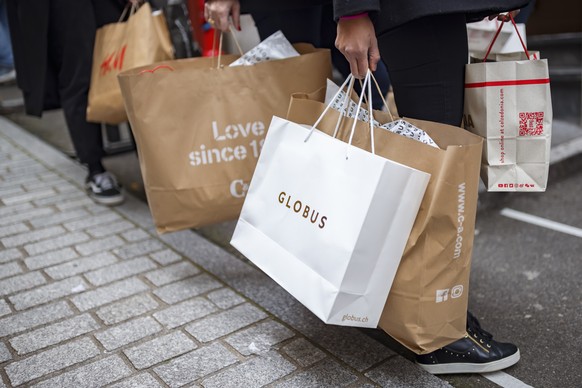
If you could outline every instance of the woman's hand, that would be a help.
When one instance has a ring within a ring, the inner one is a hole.
[[[340,52],[345,56],[350,65],[351,73],[357,78],[363,78],[369,68],[374,72],[380,58],[374,26],[368,16],[364,15],[356,18],[340,19],[337,26],[337,35],[335,45]]]
[[[229,30],[229,16],[232,16],[233,23],[235,28],[240,31],[240,4],[239,0],[208,0],[205,2],[204,13],[205,19],[216,29],[224,32]]]

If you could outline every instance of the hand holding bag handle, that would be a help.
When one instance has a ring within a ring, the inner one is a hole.
[[[498,29],[492,40],[484,57],[482,61],[482,62],[486,62],[487,58],[489,55],[501,31],[506,20],[507,19],[503,19],[500,24]],[[519,31],[519,30],[511,13],[507,13],[514,27],[519,38],[521,44],[528,59],[531,59],[530,55],[524,42]],[[534,56],[534,59],[538,59],[536,58]]]

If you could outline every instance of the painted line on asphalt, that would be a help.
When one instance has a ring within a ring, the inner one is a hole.
[[[504,388],[533,388],[533,387],[510,375],[501,371],[496,372],[484,373],[481,375],[491,381]]]
[[[507,208],[501,210],[500,214],[506,217],[510,218],[549,229],[572,235],[578,237],[582,237],[582,229],[536,216],[526,213]]]

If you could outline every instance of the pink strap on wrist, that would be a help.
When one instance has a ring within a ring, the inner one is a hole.
[[[350,20],[358,18],[365,16],[368,16],[368,12],[363,12],[358,14],[352,15],[343,16],[338,19],[342,20]]]

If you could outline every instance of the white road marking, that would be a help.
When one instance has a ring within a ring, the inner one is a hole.
[[[509,218],[510,218],[538,226],[568,234],[578,237],[582,237],[582,229],[575,227],[550,220],[544,218],[521,212],[509,208],[505,208],[501,210],[500,214]]]
[[[510,375],[504,372],[500,371],[497,372],[483,373],[482,376],[504,388],[533,388],[533,387]]]

